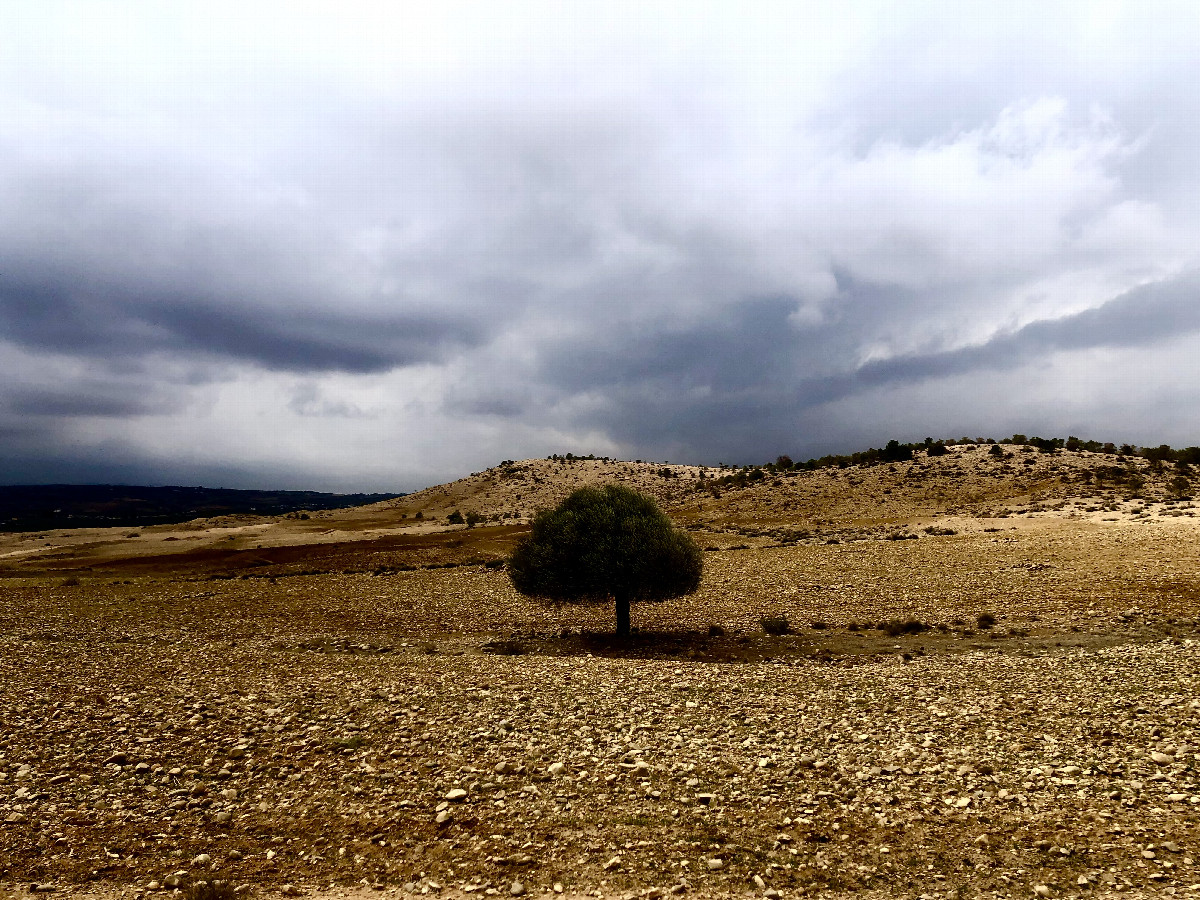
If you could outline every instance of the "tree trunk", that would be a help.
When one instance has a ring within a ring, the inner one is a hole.
[[[618,595],[615,597],[616,611],[616,633],[619,638],[628,638],[630,634],[630,601],[628,595]]]

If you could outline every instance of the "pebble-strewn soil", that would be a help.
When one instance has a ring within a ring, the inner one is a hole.
[[[37,888],[148,899],[215,878],[260,895],[337,889],[424,895],[707,896],[1047,897],[1200,894],[1200,522],[1185,502],[1147,513],[1143,504],[1085,499],[993,518],[943,511],[934,532],[911,516],[897,526],[916,540],[866,528],[833,544],[758,531],[698,530],[707,568],[697,596],[633,610],[640,633],[626,646],[606,639],[611,609],[541,607],[514,594],[502,569],[482,565],[511,542],[513,530],[480,528],[442,543],[323,545],[307,573],[298,558],[264,556],[251,568],[230,568],[234,556],[175,554],[160,568],[116,554],[105,564],[91,539],[72,550],[92,568],[70,568],[67,549],[40,570],[18,554],[0,576],[0,897]],[[793,634],[764,635],[763,617],[786,617]]]

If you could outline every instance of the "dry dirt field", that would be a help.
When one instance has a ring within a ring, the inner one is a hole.
[[[989,455],[984,448],[958,448],[945,458],[766,478],[747,487],[707,488],[719,471],[634,463],[523,461],[379,506],[301,518],[216,520],[168,526],[0,536],[0,898],[44,887],[60,896],[165,897],[219,880],[255,896],[764,896],[949,897],[1200,896],[1200,504],[1170,496],[1168,473],[1087,453]],[[529,515],[581,482],[621,479],[654,493],[706,549],[704,586],[694,597],[633,609],[637,635],[625,646],[610,641],[611,609],[541,606],[515,594],[499,564]],[[453,508],[489,519],[471,530],[444,524]],[[786,617],[792,633],[765,635],[765,617]],[[1124,484],[1107,469],[1140,467]]]

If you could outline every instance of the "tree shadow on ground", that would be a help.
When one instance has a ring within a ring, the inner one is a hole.
[[[481,647],[484,652],[500,655],[520,655],[594,657],[617,659],[665,660],[693,660],[711,662],[760,662],[789,657],[810,657],[820,653],[809,638],[799,634],[774,635],[743,633],[737,634],[709,633],[697,631],[654,631],[636,630],[626,638],[610,632],[567,631],[556,633],[528,633],[491,641]]]
[[[746,631],[725,633],[718,629],[708,633],[694,630],[636,630],[624,639],[611,632],[574,631],[517,633],[485,643],[479,649],[488,654],[620,659],[736,663],[784,662],[806,660],[851,667],[889,657],[907,663],[924,656],[988,651],[1015,654],[1043,654],[1075,649],[1092,649],[1149,642],[1169,637],[1180,642],[1184,633],[1159,629],[1136,631],[1118,629],[1087,632],[1076,630],[1047,629],[1036,632],[953,630],[895,634],[879,630],[861,631],[823,626],[819,629],[779,634]]]

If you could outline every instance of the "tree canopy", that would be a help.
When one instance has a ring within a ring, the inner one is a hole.
[[[651,498],[623,485],[579,488],[554,509],[536,515],[531,533],[518,542],[507,565],[513,585],[521,594],[557,602],[616,602],[617,634],[628,635],[630,602],[660,601],[692,593],[699,587],[703,567],[702,552],[689,535],[677,529]]]

